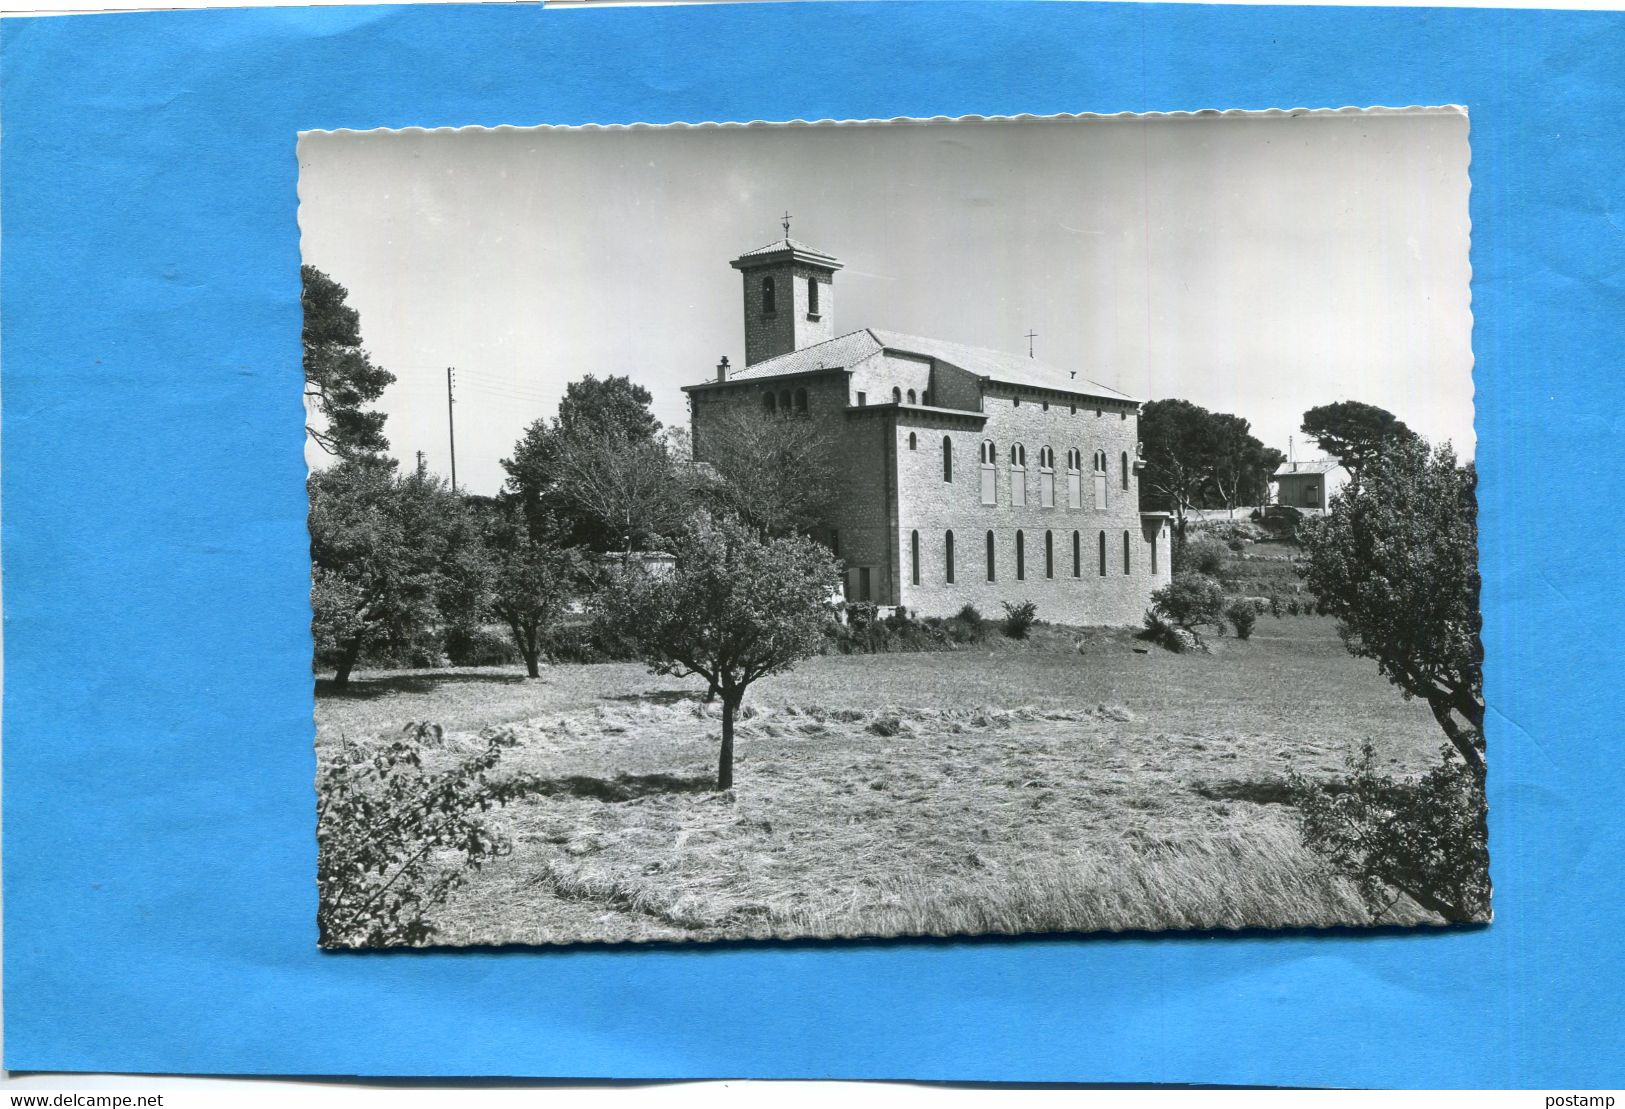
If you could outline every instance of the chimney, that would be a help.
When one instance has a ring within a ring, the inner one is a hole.
[[[716,382],[726,382],[729,365],[729,358],[724,354],[716,368]]]

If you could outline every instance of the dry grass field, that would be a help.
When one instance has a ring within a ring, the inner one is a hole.
[[[1425,706],[1403,701],[1370,664],[1347,656],[1329,619],[1263,617],[1251,641],[1216,640],[1213,655],[1141,653],[1129,632],[1037,628],[1033,641],[946,653],[819,657],[753,691],[739,732],[735,790],[724,796],[711,791],[719,723],[693,684],[649,676],[639,665],[557,666],[533,682],[503,668],[359,674],[345,695],[318,690],[318,747],[396,733],[406,721],[436,720],[449,731],[444,759],[477,746],[480,730],[508,726],[519,740],[501,767],[547,778],[546,794],[495,814],[513,840],[513,853],[485,867],[434,919],[442,943],[479,944],[1318,925],[1368,922],[1351,884],[1326,872],[1299,842],[1291,810],[1277,802],[1285,774],[1335,775],[1347,753],[1368,737],[1395,771],[1423,770],[1442,740]],[[1420,922],[1420,910],[1399,908],[1385,922]]]

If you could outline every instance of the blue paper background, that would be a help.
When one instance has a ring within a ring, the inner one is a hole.
[[[1610,493],[1621,426],[1625,304],[1625,18],[1617,13],[900,3],[543,11],[516,7],[281,9],[6,21],[3,147],[6,1065],[12,1069],[609,1076],[823,1076],[1364,1085],[1618,1086],[1625,1035],[1618,614],[1625,609]],[[1497,923],[1457,933],[1211,936],[327,956],[314,949],[313,767],[300,390],[295,134],[298,129],[1462,103],[1472,111],[1475,314]]]

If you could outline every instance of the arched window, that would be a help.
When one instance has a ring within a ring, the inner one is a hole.
[[[916,404],[916,392],[912,389],[908,389],[906,396],[907,402],[911,405]]]
[[[1099,532],[1098,549],[1098,571],[1100,576],[1105,576],[1107,572],[1106,565],[1107,559],[1106,544],[1107,546],[1106,534],[1103,530]]]
[[[1051,509],[1055,508],[1055,479],[1054,468],[1055,456],[1052,448],[1045,446],[1040,449],[1039,462],[1040,507]]]
[[[955,580],[954,533],[950,530],[945,533],[944,558],[946,584],[953,584]]]
[[[921,578],[920,565],[920,543],[919,534],[917,530],[911,532],[911,583],[917,587],[920,583]]]
[[[910,431],[908,438],[908,449],[914,452],[917,448],[917,440],[916,433]]]
[[[764,395],[764,407],[767,412],[771,414],[775,412],[777,407],[775,394],[770,391]]]
[[[1010,446],[1010,458],[1011,466],[1010,473],[1011,503],[1015,506],[1026,506],[1026,457],[1024,445],[1017,443]],[[1018,579],[1020,574],[1018,569]]]
[[[761,288],[761,310],[763,314],[772,314],[776,312],[776,292],[774,280],[771,276],[763,278]]]
[[[1131,573],[1131,560],[1130,533],[1127,529],[1122,532],[1123,556],[1123,573],[1126,575]]]
[[[1107,466],[1105,450],[1098,450],[1094,452],[1093,461],[1094,472],[1105,474]]]
[[[806,414],[808,410],[808,396],[805,387],[795,389],[794,400],[795,408],[798,413],[802,414]]]
[[[996,505],[996,471],[995,467],[996,447],[992,440],[983,440],[980,449],[980,502],[984,505]]]
[[[1053,535],[1051,531],[1046,530],[1045,535],[1045,577],[1053,579],[1054,575],[1054,564]]]
[[[1120,475],[1121,487],[1124,491],[1128,491],[1130,487],[1130,477],[1129,456],[1125,450],[1121,455],[1120,463],[1121,471]]]
[[[995,558],[995,541],[994,532],[990,530],[986,534],[986,575],[989,582],[996,581]]]
[[[1081,537],[1080,532],[1075,530],[1072,536],[1072,573],[1075,578],[1081,577]]]
[[[1081,509],[1081,448],[1070,448],[1067,453],[1067,498],[1068,508],[1075,511]]]
[[[1024,561],[1024,532],[1018,529],[1016,533],[1015,551],[1016,563],[1016,580],[1024,580],[1024,572],[1025,568]]]
[[[984,440],[981,445],[981,463],[985,465],[990,465],[994,464],[996,455],[996,449],[994,443],[990,440]]]
[[[808,315],[816,317],[819,313],[819,284],[815,277],[809,276],[807,280],[808,298]]]
[[[1096,450],[1093,456],[1094,507],[1096,511],[1105,511],[1107,507],[1107,488],[1106,455],[1104,450]]]
[[[902,403],[902,393],[900,387],[894,387],[892,391],[893,403]]]
[[[953,478],[952,441],[950,437],[945,435],[942,440],[943,460],[943,482],[951,483]]]

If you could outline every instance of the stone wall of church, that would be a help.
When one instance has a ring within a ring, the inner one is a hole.
[[[784,263],[743,271],[746,366],[833,338],[834,296],[831,274],[807,266]],[[773,278],[775,311],[765,312],[763,281],[767,276]],[[811,312],[809,279],[819,285],[818,312]]]
[[[1127,491],[1122,488],[1122,457],[1134,458],[1138,419],[1132,406],[1080,407],[1037,399],[990,392],[984,401],[987,423],[979,431],[966,421],[905,414],[897,429],[899,601],[924,616],[949,616],[971,602],[988,618],[1003,615],[1002,602],[1035,601],[1040,620],[1083,625],[1137,624],[1153,591],[1169,581],[1169,536],[1158,522],[1143,526],[1138,505],[1138,479],[1130,467]],[[994,442],[996,505],[982,505],[982,441]],[[1066,455],[1074,447],[1082,454],[1081,508],[1068,506]],[[1055,451],[1055,504],[1042,508],[1040,450],[1047,445]],[[1091,471],[1094,451],[1105,450],[1107,461],[1105,504],[1097,508]],[[943,437],[952,442],[952,481],[944,481]],[[947,533],[954,536],[954,582],[947,581]],[[1011,444],[1025,446],[1026,469],[1011,466]],[[1020,480],[1026,492],[1025,506],[1013,504],[1011,480]],[[919,585],[913,582],[914,534],[919,533]],[[989,581],[986,536],[993,535],[994,573]],[[1105,574],[1100,573],[1100,536],[1105,535]],[[1046,573],[1046,533],[1054,555]],[[1128,572],[1124,573],[1124,534],[1128,536]],[[1073,555],[1073,532],[1079,537],[1076,568]],[[1018,574],[1018,533],[1022,555]]]

